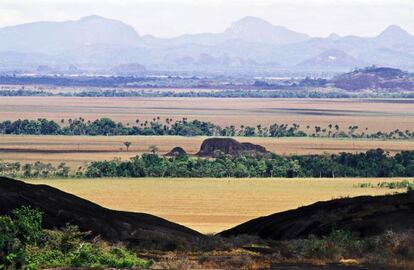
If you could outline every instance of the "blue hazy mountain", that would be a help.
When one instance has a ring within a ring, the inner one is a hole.
[[[223,72],[278,69],[291,70],[346,70],[363,65],[386,65],[410,70],[414,70],[414,37],[399,26],[391,25],[376,37],[339,36],[335,34],[322,38],[311,37],[305,34],[293,31],[282,26],[274,25],[262,19],[254,17],[246,17],[233,23],[221,33],[188,34],[173,38],[159,38],[152,36],[140,36],[134,28],[120,21],[97,16],[88,16],[78,20],[59,22],[37,22],[8,27],[0,28],[0,70],[12,70],[33,71],[39,66],[50,66],[52,70],[66,70],[70,67],[85,71],[109,71],[118,66],[132,64],[145,66],[146,70],[178,71],[203,71],[218,70]]]

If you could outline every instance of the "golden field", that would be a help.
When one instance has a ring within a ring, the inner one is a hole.
[[[218,232],[257,217],[295,208],[319,201],[348,196],[371,195],[378,195],[393,192],[389,189],[367,188],[356,188],[352,185],[363,182],[398,181],[399,179],[310,179],[190,179],[145,179],[106,178],[102,179],[32,180],[26,182],[38,184],[46,184],[87,199],[109,208],[121,210],[150,213],[187,226],[204,233],[211,233]]]
[[[150,120],[158,116],[163,120],[168,117],[178,120],[184,117],[212,122],[221,126],[232,125],[238,126],[243,125],[255,126],[261,124],[266,126],[274,123],[283,124],[289,124],[298,123],[304,130],[308,124],[311,128],[316,125],[326,127],[330,124],[338,124],[342,130],[347,130],[348,126],[359,126],[361,131],[365,131],[366,127],[368,132],[414,129],[414,100],[406,99],[383,100],[379,99],[285,99],[228,98],[122,98],[51,97],[0,97],[0,121],[6,120],[46,118],[54,120],[58,122],[62,119],[76,118],[81,117],[91,121],[103,117],[108,117],[120,122],[134,124],[137,118],[141,120]]]
[[[50,162],[54,164],[65,162],[73,168],[84,166],[89,162],[97,160],[110,160],[116,158],[127,159],[136,155],[148,152],[151,145],[157,145],[160,154],[165,154],[176,146],[180,146],[191,155],[197,153],[203,140],[208,137],[153,136],[28,136],[0,135],[0,160],[19,161],[23,163],[34,163],[35,161]],[[274,138],[252,137],[236,137],[235,139],[241,142],[249,142],[262,145],[272,152],[282,155],[305,154],[317,154],[347,152],[360,152],[381,147],[392,154],[404,150],[414,150],[414,140],[379,140],[357,139],[307,138]],[[122,142],[126,141],[133,142],[127,153]]]

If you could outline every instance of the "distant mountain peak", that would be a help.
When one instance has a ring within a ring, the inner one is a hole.
[[[382,46],[393,47],[399,47],[409,45],[414,43],[414,36],[410,35],[406,30],[397,25],[391,25],[385,29],[382,33],[375,38],[375,40],[381,44]]]
[[[131,46],[136,46],[139,42],[139,35],[131,26],[117,20],[110,19],[95,15],[93,15],[74,20],[59,22],[36,22],[10,27],[0,28],[0,51],[14,50],[18,51],[39,53],[52,54],[62,53],[79,48],[86,45],[103,44],[113,44]]]
[[[269,26],[273,26],[271,23],[263,19],[257,17],[251,16],[247,16],[237,21],[233,22],[230,28],[239,27],[245,27],[263,25]]]
[[[225,30],[224,34],[234,39],[239,39],[250,42],[259,42],[277,44],[285,44],[299,42],[303,41],[309,38],[307,35],[289,30],[286,27],[274,25],[267,21],[263,19],[251,16],[247,16],[231,24],[231,26]]]
[[[378,37],[383,38],[395,38],[411,36],[406,30],[397,25],[391,25],[387,27]]]
[[[248,16],[232,23],[230,27],[226,29],[226,32],[240,33],[247,32],[253,32],[253,33],[261,29],[275,30],[276,29],[286,31],[291,31],[286,28],[282,26],[276,26],[265,20],[260,18],[251,16]]]
[[[83,21],[101,20],[111,20],[104,17],[97,15],[90,15],[88,16],[82,17],[78,20]]]
[[[299,66],[304,67],[325,67],[346,68],[352,68],[362,66],[361,62],[352,56],[341,50],[337,49],[328,49],[317,56],[309,59],[299,64]]]
[[[339,36],[339,35],[335,33],[332,33],[327,37],[332,40],[337,40],[341,38],[341,36]]]

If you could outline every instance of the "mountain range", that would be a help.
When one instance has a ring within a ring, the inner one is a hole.
[[[293,31],[282,26],[276,26],[262,19],[254,17],[246,17],[233,23],[221,33],[188,34],[173,38],[159,38],[149,35],[143,36],[138,34],[134,28],[120,21],[93,15],[72,21],[58,22],[37,22],[8,27],[0,28],[0,70],[11,72],[44,72],[48,73],[59,72],[69,73],[90,72],[102,72],[117,73],[120,69],[124,73],[156,71],[185,72],[214,72],[219,73],[248,72],[257,73],[281,70],[296,71],[339,71],[348,71],[353,68],[374,65],[395,67],[414,71],[414,36],[398,26],[392,24],[376,37],[340,36],[332,34],[327,37],[313,37]]]

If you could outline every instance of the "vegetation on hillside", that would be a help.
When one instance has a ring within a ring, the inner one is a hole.
[[[412,269],[414,260],[412,248],[413,231],[397,233],[390,231],[378,236],[362,238],[348,231],[340,230],[334,230],[329,235],[322,237],[311,236],[304,239],[280,241],[270,241],[247,235],[230,238],[223,238],[219,236],[208,236],[195,243],[177,243],[175,251],[166,253],[155,244],[150,248],[137,248],[148,257],[155,257],[156,261],[141,259],[133,252],[119,245],[111,245],[98,239],[88,240],[88,233],[81,232],[76,225],[68,225],[60,230],[46,230],[42,228],[42,212],[28,207],[23,207],[13,211],[12,215],[0,216],[0,269],[24,269],[33,270],[51,268],[60,268],[105,269],[109,268],[126,269],[132,269],[147,268],[153,265],[155,269],[201,269],[205,268],[242,269],[268,269],[273,264],[285,263],[296,264],[315,264],[336,263],[347,260],[357,264],[371,264],[394,265]]]
[[[49,268],[68,267],[88,268],[95,269],[113,268],[132,269],[148,267],[152,262],[140,259],[135,254],[120,246],[111,246],[104,242],[97,239],[90,241],[85,240],[87,233],[80,232],[77,226],[69,225],[59,231],[44,230],[42,227],[42,212],[28,207],[23,207],[13,211],[12,216],[0,216],[0,269],[25,269],[32,270]]]
[[[6,121],[0,122],[0,134],[29,135],[87,135],[94,136],[103,135],[107,136],[130,135],[138,135],[149,136],[154,135],[161,136],[165,135],[182,136],[239,136],[252,137],[256,136],[261,137],[307,137],[356,138],[399,139],[410,139],[414,138],[414,131],[397,129],[393,131],[387,132],[378,131],[378,132],[369,133],[367,129],[361,130],[359,126],[353,125],[349,126],[345,130],[337,124],[330,124],[326,127],[318,126],[301,128],[300,124],[273,124],[269,126],[248,126],[242,125],[239,127],[232,125],[224,127],[219,126],[210,122],[195,120],[189,120],[185,118],[175,121],[171,118],[167,118],[163,120],[159,117],[155,117],[150,121],[143,121],[136,119],[134,125],[118,123],[108,118],[103,118],[92,121],[86,120],[83,118],[75,119],[61,120],[59,124],[52,120],[47,119]]]

